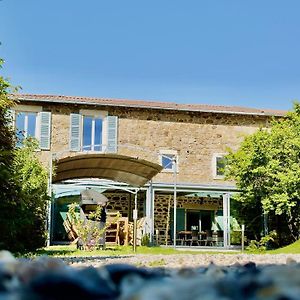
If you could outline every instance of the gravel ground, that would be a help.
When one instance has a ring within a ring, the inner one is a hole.
[[[51,257],[42,256],[31,259],[16,259],[7,251],[0,251],[0,300],[60,300],[64,299],[85,300],[200,300],[300,300],[300,255],[289,255],[281,254],[277,255],[221,254],[187,254],[165,255],[131,255],[123,256],[67,257],[62,260]],[[151,268],[139,268],[145,266]]]
[[[300,254],[279,254],[275,255],[267,254],[258,255],[252,254],[189,254],[167,255],[146,255],[136,254],[138,255],[118,256],[104,256],[82,257],[72,257],[64,258],[64,261],[68,264],[74,267],[82,267],[91,266],[98,267],[109,264],[129,264],[137,266],[157,267],[176,268],[194,268],[202,266],[207,266],[212,263],[219,266],[230,266],[236,264],[245,264],[249,262],[254,262],[259,265],[277,264],[275,265],[289,264],[295,262],[300,263]]]

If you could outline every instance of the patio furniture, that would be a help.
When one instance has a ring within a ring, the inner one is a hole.
[[[192,230],[191,234],[190,245],[191,246],[195,244],[199,246],[200,246],[199,239],[199,234],[198,230]]]
[[[205,246],[209,246],[207,245],[213,246],[215,242],[213,238],[213,234],[212,230],[205,230],[206,234],[206,237],[204,241],[205,241]]]
[[[192,231],[179,231],[178,234],[179,240],[181,240],[181,245],[186,245],[190,242],[191,238]]]
[[[224,232],[222,230],[218,230],[216,233],[216,240],[215,242],[217,246],[223,246],[224,240]]]

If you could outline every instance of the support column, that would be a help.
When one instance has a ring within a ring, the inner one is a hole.
[[[149,234],[151,244],[153,241],[153,236],[154,232],[153,227],[153,214],[152,207],[153,203],[152,196],[153,195],[152,190],[152,181],[150,181],[150,184],[146,192],[146,221],[147,225],[146,229],[146,233]]]
[[[173,189],[174,211],[173,216],[174,220],[173,239],[173,247],[176,248],[176,244],[177,224],[177,163],[175,155],[173,160],[174,176],[174,191]]]
[[[223,232],[224,232],[223,236],[224,242],[224,248],[228,248],[230,245],[230,194],[226,193],[227,194],[223,194]]]
[[[155,228],[154,229],[155,225],[155,215],[154,211],[155,205],[155,191],[152,187],[151,193],[152,197],[151,195],[151,207],[152,221],[151,232],[152,232],[151,236],[152,240],[152,244],[154,244],[154,240]]]
[[[133,251],[136,252],[137,240],[137,220],[138,216],[137,201],[137,195],[138,191],[137,189],[134,196],[135,196],[134,204],[133,217],[134,226],[133,231]]]
[[[231,217],[230,212],[230,195],[228,192],[227,197],[227,218],[228,226],[227,224],[228,234],[228,248],[231,244],[231,238],[230,221],[231,218],[229,217]]]
[[[53,156],[51,152],[50,153],[49,169],[48,188],[48,192],[49,200],[47,210],[48,215],[47,216],[47,246],[50,246],[51,244],[51,240],[52,230],[51,232],[52,226],[52,208],[53,210],[52,203],[52,180],[53,172],[52,174],[53,164]]]

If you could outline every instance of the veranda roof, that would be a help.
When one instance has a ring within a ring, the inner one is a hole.
[[[56,165],[56,172],[51,182],[56,183],[69,179],[92,178],[96,178],[107,179],[128,184],[139,187],[144,185],[162,170],[162,166],[142,159],[116,154],[79,154],[81,155],[71,156],[57,160]]]

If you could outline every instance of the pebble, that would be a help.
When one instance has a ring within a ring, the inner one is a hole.
[[[7,251],[0,251],[0,300],[42,300],[71,299],[76,300],[89,299],[128,300],[174,300],[178,299],[191,300],[234,299],[265,300],[289,300],[300,299],[300,256],[270,255],[214,255],[203,254],[199,255],[140,255],[116,257],[56,258],[44,256],[33,259],[17,259]],[[158,267],[154,263],[158,261]]]

